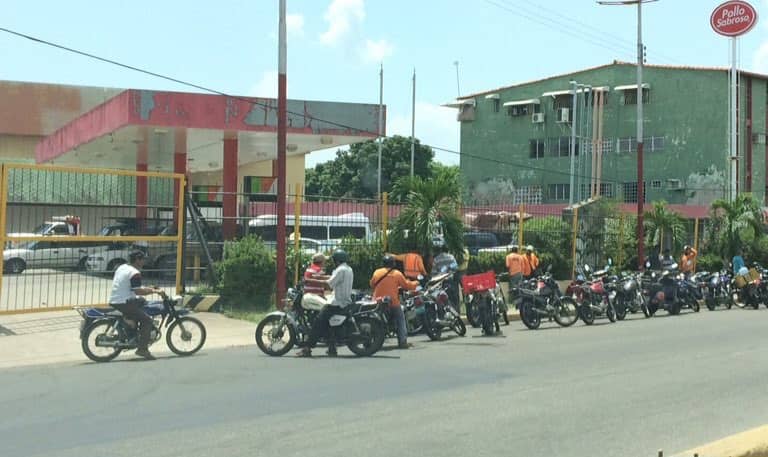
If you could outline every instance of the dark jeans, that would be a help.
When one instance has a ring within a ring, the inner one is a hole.
[[[463,297],[465,293],[462,288],[461,293],[459,293],[459,288],[461,285],[462,278],[465,276],[466,271],[457,271],[454,276],[455,282],[456,294],[457,300],[456,305],[457,307],[456,311],[461,315],[461,305],[463,301]]]
[[[145,350],[148,348],[151,331],[153,327],[153,320],[143,311],[143,307],[146,303],[146,300],[142,299],[133,299],[124,304],[111,304],[109,305],[122,313],[125,319],[133,320],[138,322],[139,335],[137,344],[138,348]]]
[[[328,333],[328,342],[329,348],[335,348],[335,340],[332,329],[329,324],[330,317],[335,314],[343,314],[343,308],[329,305],[322,309],[318,315],[311,329],[309,338],[307,342],[307,347],[312,348],[317,344],[318,340],[322,337],[324,333]]]

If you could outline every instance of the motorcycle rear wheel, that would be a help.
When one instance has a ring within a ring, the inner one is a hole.
[[[504,294],[500,291],[500,296],[499,311],[502,316],[502,318],[504,322],[504,324],[508,326],[510,322],[509,320],[508,311],[509,311]],[[768,302],[766,302],[766,306],[768,306]]]
[[[457,335],[462,337],[466,335],[467,330],[466,326],[461,318],[457,318],[454,322],[453,326],[453,330],[457,333]]]
[[[349,341],[347,346],[351,352],[358,356],[366,357],[375,354],[383,345],[386,338],[386,331],[382,321],[373,317],[363,316],[354,318],[360,331],[361,335]]]
[[[424,328],[426,332],[428,337],[433,341],[440,341],[442,334],[442,327],[437,322],[437,317],[433,310],[428,310],[424,316]]]
[[[532,330],[536,329],[540,326],[541,320],[540,316],[535,310],[531,302],[526,301],[521,304],[520,315],[522,321],[526,327]]]
[[[697,299],[693,298],[691,298],[689,304],[689,305],[693,311],[697,313],[700,312],[700,305]]]
[[[705,304],[708,310],[710,311],[714,311],[715,309],[715,302],[714,298],[708,297],[705,300]]]
[[[117,347],[112,347],[96,346],[96,340],[106,338],[117,339],[116,335],[115,337],[106,335],[113,327],[114,322],[109,320],[98,320],[90,324],[83,332],[83,336],[81,342],[82,350],[88,358],[96,362],[107,362],[112,360],[118,356],[123,350]],[[93,335],[93,341],[90,340]]]

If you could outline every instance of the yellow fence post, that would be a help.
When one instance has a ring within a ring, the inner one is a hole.
[[[694,231],[694,248],[698,253],[699,233],[699,218],[695,218]],[[696,272],[696,268],[698,255],[694,256],[693,270],[694,274]]]
[[[523,235],[524,227],[524,204],[521,202],[519,205],[519,213],[518,224],[519,228],[518,239],[518,244],[520,247],[520,252],[524,251],[523,250],[524,242],[524,233]]]
[[[623,253],[624,246],[624,242],[623,238],[624,236],[624,232],[625,214],[621,211],[619,221],[619,249],[618,254],[617,265],[622,265],[623,261],[624,251]]]
[[[295,268],[294,277],[294,284],[298,284],[299,280],[299,272],[301,259],[300,250],[300,232],[301,208],[303,199],[302,192],[302,188],[301,184],[296,184],[296,194],[294,197],[294,252],[295,260],[294,264]]]
[[[578,223],[578,207],[573,207],[573,216],[572,223],[573,227],[572,234],[572,280],[575,279],[577,260],[576,256],[577,252],[577,245]]]
[[[0,164],[0,244],[4,250],[5,248],[6,226],[6,218],[8,187],[8,172],[6,167],[4,164]],[[0,267],[0,302],[2,301],[3,267]]]
[[[183,176],[178,178],[179,180],[179,189],[180,189],[178,201],[177,241],[176,272],[176,293],[180,295],[183,291],[182,289],[183,267],[183,255],[185,239],[183,239],[183,235],[184,224],[186,220],[185,195],[185,179]]]
[[[388,230],[388,193],[384,192],[382,195],[382,245],[384,252],[387,252],[388,238],[387,232]]]

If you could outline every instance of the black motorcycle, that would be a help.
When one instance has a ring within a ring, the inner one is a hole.
[[[719,306],[723,306],[727,309],[731,309],[734,303],[730,292],[731,282],[731,278],[728,271],[722,270],[723,271],[711,273],[705,272],[698,273],[694,278],[699,281],[699,285],[702,290],[704,297],[704,302],[708,310],[713,311]]]
[[[628,313],[636,313],[641,310],[645,317],[651,317],[642,294],[641,281],[639,275],[625,272],[620,276],[616,276],[609,279],[610,286],[606,287],[614,293],[612,298],[617,319],[623,321]]]
[[[552,318],[562,327],[572,326],[579,319],[579,312],[577,304],[571,297],[562,295],[558,285],[551,274],[551,266],[550,264],[545,273],[539,278],[526,281],[519,287],[514,288],[509,295],[515,295],[519,300],[520,317],[525,326],[530,329],[536,329],[540,326],[542,318]]]
[[[271,312],[257,326],[255,336],[258,347],[266,354],[272,356],[282,356],[289,352],[294,346],[305,347],[318,312],[307,310],[302,306],[302,292],[300,288],[290,288],[282,302],[284,310]],[[329,331],[322,335],[319,342],[327,344],[329,340],[329,332],[333,332],[333,341],[340,346],[346,345],[357,356],[370,356],[376,353],[382,346],[386,337],[386,329],[378,314],[378,303],[368,300],[359,300],[329,318]]]
[[[678,296],[678,281],[676,277],[677,264],[670,265],[661,271],[656,271],[650,270],[650,262],[646,262],[646,270],[642,277],[643,295],[651,317],[660,309],[666,310],[671,315],[679,315],[683,305]]]
[[[436,341],[441,339],[443,330],[451,330],[460,336],[465,336],[466,332],[466,327],[458,311],[449,298],[450,287],[453,287],[453,273],[443,273],[434,277],[427,282],[427,287],[424,294],[424,329],[430,339]]]
[[[499,318],[505,325],[509,325],[509,306],[501,286],[502,282],[507,281],[509,276],[508,272],[495,275],[496,279],[495,287],[486,291],[487,299],[491,301]],[[481,310],[477,305],[482,301],[477,297],[478,293],[467,293],[464,297],[467,319],[469,324],[476,328],[481,327],[482,323],[480,318]]]
[[[87,357],[96,362],[104,362],[111,361],[123,351],[137,349],[137,329],[127,323],[121,312],[113,309],[88,308],[78,310],[83,319],[80,329],[81,347]],[[166,327],[166,343],[173,353],[182,356],[192,355],[202,348],[206,339],[206,329],[202,322],[188,315],[191,310],[175,308],[181,297],[172,298],[162,294],[162,301],[150,302],[143,308],[144,312],[153,319],[153,327],[150,333],[150,346],[162,338],[162,328]]]
[[[682,306],[690,309],[695,312],[699,312],[700,310],[699,300],[703,299],[703,294],[697,282],[692,278],[687,277],[684,273],[679,273],[676,277],[677,282],[678,296]]]

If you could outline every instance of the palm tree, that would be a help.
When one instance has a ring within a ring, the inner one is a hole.
[[[448,248],[460,260],[463,247],[463,227],[459,212],[461,201],[461,188],[456,170],[442,169],[428,179],[417,176],[400,178],[393,187],[393,200],[404,202],[405,206],[394,223],[391,238],[392,244],[406,250],[415,249],[423,255],[430,255],[433,237],[441,233]]]
[[[645,213],[644,229],[646,234],[646,244],[650,246],[658,246],[661,253],[666,246],[671,246],[673,251],[681,245],[686,235],[686,228],[682,217],[677,213],[668,209],[666,201],[662,200],[653,203],[653,210]],[[666,244],[664,241],[664,237],[668,235],[672,238]]]
[[[723,253],[728,258],[732,258],[743,244],[751,244],[756,241],[762,233],[763,227],[761,206],[758,201],[750,194],[741,194],[732,202],[721,199],[712,202],[712,214],[715,224],[721,228],[715,236],[716,249]]]

